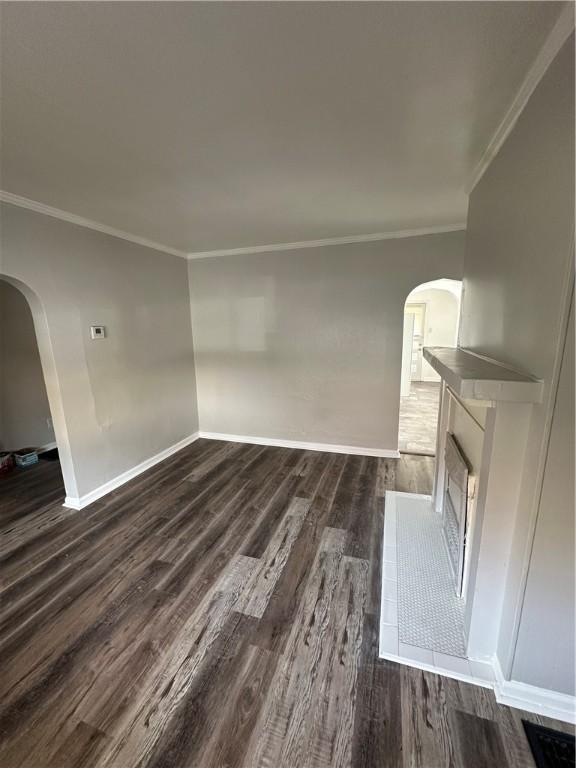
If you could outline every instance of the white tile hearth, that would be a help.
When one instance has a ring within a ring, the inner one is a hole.
[[[461,604],[453,588],[447,554],[441,535],[440,520],[432,508],[430,497],[407,493],[387,492],[385,505],[380,632],[380,657],[486,686],[493,684],[493,676],[490,663],[467,659],[465,651]]]
[[[449,562],[443,539],[440,519],[433,509],[429,497],[407,497],[397,493],[396,506],[397,592],[400,642],[455,656],[465,657],[465,647],[463,627],[463,602],[456,596]]]

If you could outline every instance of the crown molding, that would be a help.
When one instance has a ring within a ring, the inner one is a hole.
[[[565,5],[554,26],[547,37],[515,96],[510,106],[492,137],[481,158],[473,172],[465,189],[469,195],[480,180],[512,130],[529,99],[552,62],[574,29],[575,21],[574,4],[570,2]]]
[[[314,248],[336,245],[371,242],[392,239],[398,239],[412,237],[461,231],[466,230],[466,222],[456,223],[457,224],[435,226],[370,234],[347,236],[314,240],[244,247],[232,249],[216,250],[200,252],[194,252],[187,254],[190,260],[214,257],[272,252]]]
[[[466,230],[466,222],[455,224],[371,234],[286,243],[245,247],[241,248],[188,253],[167,246],[77,215],[0,189],[0,201],[30,210],[80,226],[104,233],[142,246],[183,258],[192,259],[301,249],[346,244],[412,237]]]
[[[30,210],[80,226],[90,229],[158,251],[183,258],[188,257],[185,252],[167,246],[109,226],[77,215],[6,191],[0,190],[0,201]]]
[[[0,189],[0,201],[24,208],[106,234],[155,250],[191,260],[214,257],[283,251],[413,237],[466,230],[466,223],[412,229],[323,239],[188,253],[71,213]],[[573,2],[566,2],[564,7],[517,92],[515,97],[475,168],[466,187],[466,192],[470,194],[481,178],[502,146],[541,79],[575,27],[575,7]]]

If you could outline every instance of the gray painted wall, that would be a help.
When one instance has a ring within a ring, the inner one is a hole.
[[[26,299],[20,290],[0,279],[0,448],[4,450],[14,450],[25,447],[42,447],[54,441],[54,432],[51,426],[51,417],[31,311]]]
[[[460,279],[463,259],[464,232],[281,252],[190,260],[189,266],[200,428],[209,432],[391,450],[397,449],[403,312],[406,296],[419,283],[442,277]]]
[[[58,445],[60,450],[68,495],[84,495],[198,430],[193,350],[186,260],[14,206],[2,204],[1,274],[21,283],[31,302]],[[90,324],[105,324],[109,336],[104,340],[90,340]]]
[[[552,384],[555,361],[561,352],[562,295],[566,296],[574,225],[574,37],[565,45],[538,86],[507,140],[470,197],[460,334],[460,345],[512,364],[542,378],[546,384],[543,404],[534,406],[506,586],[498,655],[504,669],[509,669],[514,645],[514,634],[522,599],[523,570],[530,544],[530,520],[538,493],[538,470],[545,458],[544,430],[555,394]],[[552,650],[549,638],[565,625],[560,609],[571,610],[569,590],[563,585],[558,588],[562,593],[553,615],[542,607],[542,644]],[[548,654],[540,653],[534,660],[530,680],[539,679],[542,686],[552,688],[559,683]],[[567,564],[557,561],[557,578],[565,578]],[[515,673],[526,675],[526,664],[515,667]],[[537,605],[525,605],[525,611],[537,610]],[[569,658],[560,662],[567,670]],[[563,481],[567,487],[570,481],[566,476]]]
[[[537,686],[550,688],[571,695],[575,694],[575,668],[574,657],[576,645],[575,630],[575,486],[574,479],[575,457],[574,434],[575,413],[574,402],[575,377],[574,372],[575,363],[574,304],[572,308],[555,406],[538,518],[528,577],[513,669],[513,678]]]

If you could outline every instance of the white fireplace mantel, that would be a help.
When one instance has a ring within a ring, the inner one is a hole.
[[[458,347],[424,347],[423,352],[424,357],[457,396],[465,400],[480,400],[487,404],[494,404],[498,402],[515,402],[534,403],[541,402],[543,391],[543,381],[519,372],[502,363],[479,355]]]
[[[469,658],[487,660],[495,655],[500,641],[500,626],[508,568],[511,558],[525,454],[533,406],[542,401],[544,382],[514,369],[507,365],[460,348],[426,347],[423,351],[424,357],[442,378],[437,438],[433,501],[436,511],[442,512],[445,487],[445,447],[448,432],[453,434],[469,463],[474,490],[468,506],[467,551],[463,593],[465,604],[465,631]]]

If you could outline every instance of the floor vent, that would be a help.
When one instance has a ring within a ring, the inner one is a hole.
[[[536,764],[537,768],[575,768],[575,737],[569,734],[554,730],[526,721],[522,721]]]

